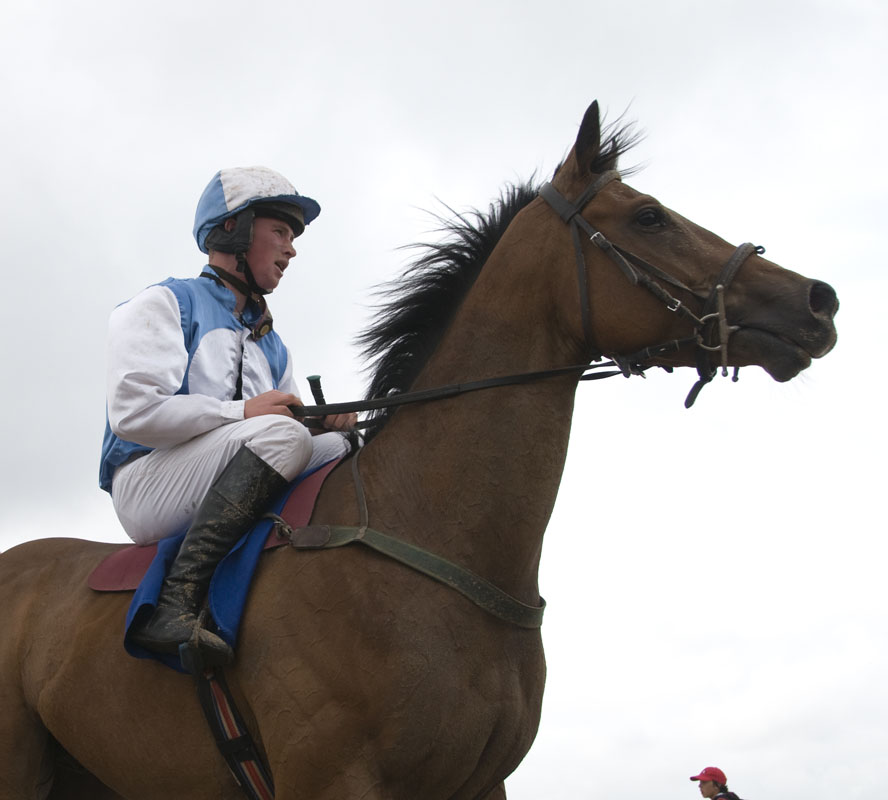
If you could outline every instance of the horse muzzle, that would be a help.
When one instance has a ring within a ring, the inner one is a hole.
[[[807,280],[804,285],[793,290],[728,309],[728,316],[736,329],[730,337],[729,350],[731,364],[738,366],[760,365],[778,382],[788,381],[810,365],[812,359],[820,358],[832,350],[838,340],[834,319],[839,307],[839,302],[833,287],[821,281]]]

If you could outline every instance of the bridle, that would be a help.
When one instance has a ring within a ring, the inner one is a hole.
[[[325,404],[312,387],[317,406],[289,406],[292,413],[312,428],[320,425],[307,418],[346,413],[370,411],[442,399],[487,388],[527,383],[562,376],[579,374],[579,380],[586,381],[621,375],[642,375],[647,368],[644,362],[690,345],[695,347],[698,379],[685,400],[685,407],[690,408],[704,386],[712,380],[718,370],[710,364],[709,352],[720,352],[722,371],[727,376],[727,346],[730,335],[740,328],[727,322],[724,296],[741,266],[751,254],[762,254],[765,248],[748,243],[740,244],[724,265],[708,295],[698,292],[642,258],[612,242],[582,216],[582,211],[607,184],[621,178],[619,171],[611,170],[600,174],[574,202],[570,202],[548,182],[542,185],[539,194],[570,228],[575,251],[582,323],[589,359],[587,363],[533,372],[508,375],[402,393],[361,401]],[[692,327],[692,335],[645,348],[629,355],[605,354],[595,346],[591,320],[591,302],[581,229],[597,247],[609,256],[632,285],[643,287],[664,303],[667,309],[689,320]],[[658,280],[702,300],[701,316],[695,315],[682,301],[670,294]],[[371,427],[375,422],[367,420],[358,423],[357,427]],[[592,373],[594,369],[610,367],[617,369]],[[713,345],[707,343],[714,338],[718,342]],[[734,382],[739,368],[734,368]]]
[[[643,373],[641,363],[688,345],[696,347],[696,366],[699,377],[685,401],[685,407],[691,407],[702,389],[717,373],[717,368],[711,366],[709,352],[721,352],[722,375],[727,375],[728,340],[739,327],[728,323],[725,307],[725,293],[742,265],[750,255],[764,253],[764,248],[748,243],[740,244],[724,265],[707,296],[697,291],[631,252],[613,243],[582,216],[582,211],[610,181],[621,180],[619,171],[609,170],[597,177],[574,202],[570,202],[548,182],[541,187],[539,194],[570,228],[576,260],[582,323],[587,348],[591,361],[598,361],[606,355],[627,375]],[[649,347],[627,356],[603,353],[595,346],[591,318],[591,303],[581,229],[588,235],[589,239],[611,259],[633,286],[642,286],[665,304],[667,309],[689,320],[692,326],[692,334],[686,338],[673,340]],[[657,280],[703,300],[700,316],[695,315],[682,301],[672,295]],[[709,345],[714,335],[717,343]],[[734,381],[739,368],[735,368]]]

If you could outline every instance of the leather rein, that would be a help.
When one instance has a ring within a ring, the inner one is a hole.
[[[708,296],[697,291],[640,257],[612,242],[582,216],[582,211],[608,183],[622,178],[617,170],[603,172],[573,203],[569,201],[548,182],[542,185],[539,194],[570,228],[575,253],[582,323],[587,349],[591,355],[588,363],[532,372],[513,374],[359,401],[327,404],[319,399],[315,406],[290,406],[291,411],[299,418],[368,411],[442,399],[482,389],[526,383],[578,373],[580,380],[593,380],[620,375],[642,375],[647,368],[641,363],[692,344],[697,349],[696,366],[699,377],[685,400],[685,407],[690,408],[704,386],[714,378],[719,369],[711,366],[709,352],[720,352],[722,375],[727,375],[728,341],[731,334],[740,329],[727,321],[724,296],[743,263],[753,254],[763,254],[766,248],[748,243],[740,244],[722,268]],[[595,347],[591,319],[590,295],[581,229],[587,234],[589,239],[611,259],[633,286],[641,286],[651,293],[671,311],[689,320],[693,330],[689,336],[645,348],[627,356],[603,353]],[[703,301],[700,316],[695,315],[682,301],[671,294],[658,281],[680,290]],[[373,421],[361,421],[357,427],[369,427]],[[707,344],[714,334],[717,344]],[[739,368],[735,368],[733,381],[737,380]],[[593,373],[597,368],[609,371]]]

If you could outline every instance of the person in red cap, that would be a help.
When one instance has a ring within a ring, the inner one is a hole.
[[[699,789],[702,797],[707,798],[723,798],[726,800],[741,800],[735,793],[728,790],[726,777],[724,772],[720,769],[716,767],[706,767],[697,775],[689,777],[691,781],[700,781]]]

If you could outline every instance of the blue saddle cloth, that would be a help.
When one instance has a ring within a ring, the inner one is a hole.
[[[234,649],[242,615],[253,574],[273,523],[270,519],[261,519],[248,531],[219,563],[210,584],[207,601],[216,632]],[[134,595],[127,614],[124,643],[126,651],[134,657],[156,659],[181,672],[187,672],[177,655],[156,653],[139,646],[129,637],[134,623],[147,621],[154,612],[164,579],[178,552],[186,532],[159,541],[156,554]],[[313,470],[299,476],[284,494],[268,511],[280,514],[290,495],[303,480],[318,470]]]

